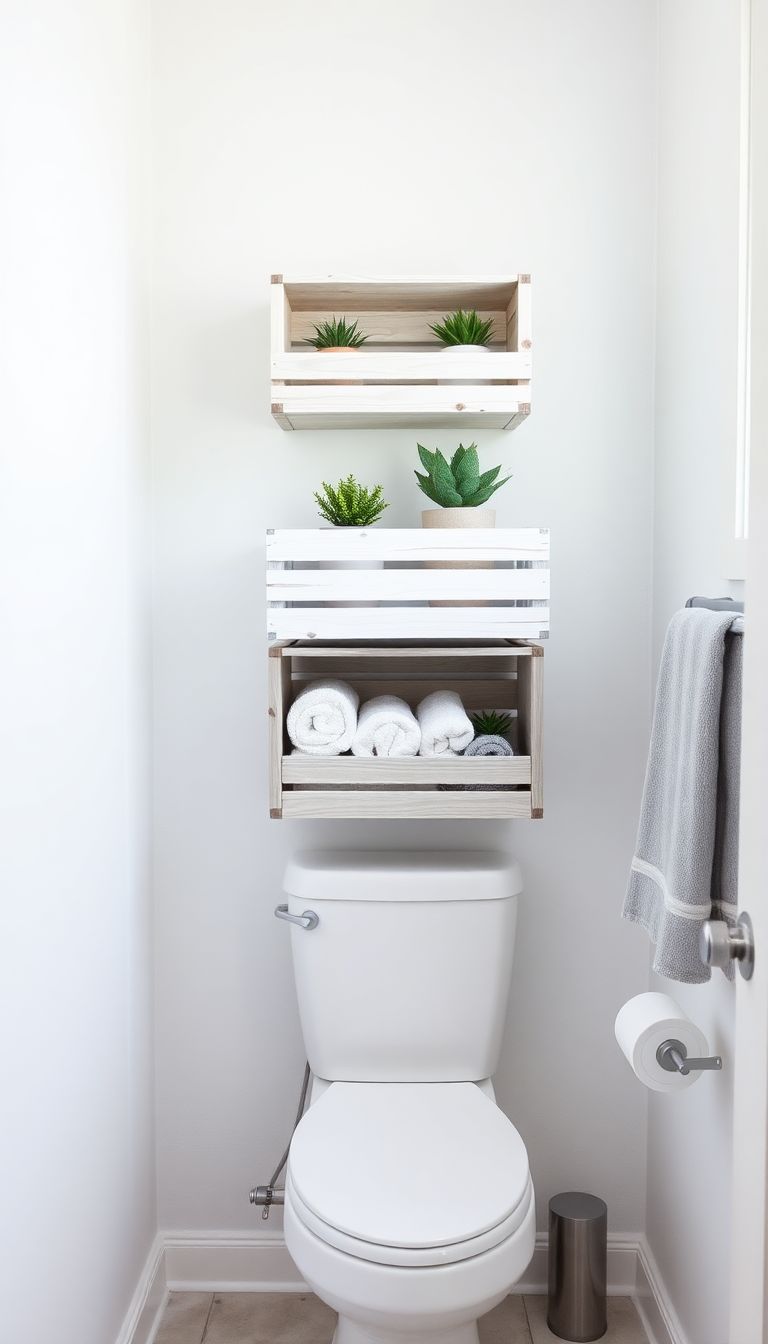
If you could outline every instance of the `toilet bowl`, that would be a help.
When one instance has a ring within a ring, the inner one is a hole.
[[[477,1318],[499,1302],[523,1273],[532,1256],[534,1244],[534,1199],[526,1151],[519,1134],[483,1089],[472,1083],[334,1083],[321,1094],[297,1128],[291,1147],[285,1197],[285,1236],[289,1251],[308,1285],[340,1314],[335,1344],[477,1344]]]
[[[284,1216],[286,1245],[307,1284],[340,1315],[334,1344],[478,1344],[477,1318],[499,1302],[524,1273],[534,1250],[534,1198],[525,1145],[512,1124],[496,1105],[490,1079],[498,1062],[511,976],[521,872],[510,856],[486,852],[399,851],[321,851],[295,855],[287,866],[281,915],[290,919],[294,970],[303,1036],[314,1080],[311,1106],[293,1134],[287,1168]]]

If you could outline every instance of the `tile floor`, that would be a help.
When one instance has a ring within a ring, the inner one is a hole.
[[[234,1293],[172,1292],[154,1344],[331,1344],[336,1315],[315,1296],[308,1294]],[[481,1344],[544,1344],[557,1338],[546,1327],[546,1298],[534,1296],[511,1296],[481,1320],[479,1329]],[[604,1344],[647,1344],[647,1338],[631,1299],[613,1297],[608,1300],[608,1332],[603,1338]]]

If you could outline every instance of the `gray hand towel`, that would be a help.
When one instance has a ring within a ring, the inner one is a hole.
[[[725,640],[722,698],[721,704],[717,810],[712,889],[713,918],[723,919],[730,924],[735,924],[738,905],[738,858],[741,746],[743,635],[728,633]],[[731,979],[734,975],[734,966],[732,961],[727,972]]]
[[[654,971],[665,977],[694,984],[709,980],[710,970],[701,963],[697,944],[701,925],[712,914],[712,901],[726,899],[735,912],[740,686],[741,635],[728,636],[733,615],[694,607],[675,614],[668,629],[661,660],[636,850],[623,911],[624,918],[641,924],[655,945]],[[728,650],[728,670],[724,680],[726,643]]]

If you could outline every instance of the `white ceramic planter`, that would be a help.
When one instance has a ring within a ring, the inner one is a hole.
[[[460,356],[475,356],[489,353],[488,347],[474,344],[463,344],[443,347],[442,354],[448,358]],[[455,385],[466,386],[483,385],[486,380],[480,379],[454,379],[449,378],[440,380],[441,385]]]
[[[423,510],[421,515],[423,528],[495,528],[496,514],[494,508],[481,507],[472,507],[438,508]],[[478,567],[472,562],[465,562],[470,567]]]
[[[463,528],[495,528],[496,514],[494,508],[476,507],[438,508],[421,511],[422,528],[450,529]],[[490,569],[494,567],[493,561],[444,562],[427,562],[426,567],[435,568]],[[480,600],[462,602],[430,600],[429,605],[436,607],[466,606],[481,607],[489,604]]]

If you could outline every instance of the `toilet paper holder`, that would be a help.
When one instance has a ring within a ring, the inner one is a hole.
[[[661,1043],[656,1052],[656,1058],[659,1065],[666,1071],[679,1073],[684,1076],[694,1071],[707,1070],[722,1070],[723,1065],[721,1056],[697,1057],[688,1056],[685,1044],[677,1038],[670,1038]]]

